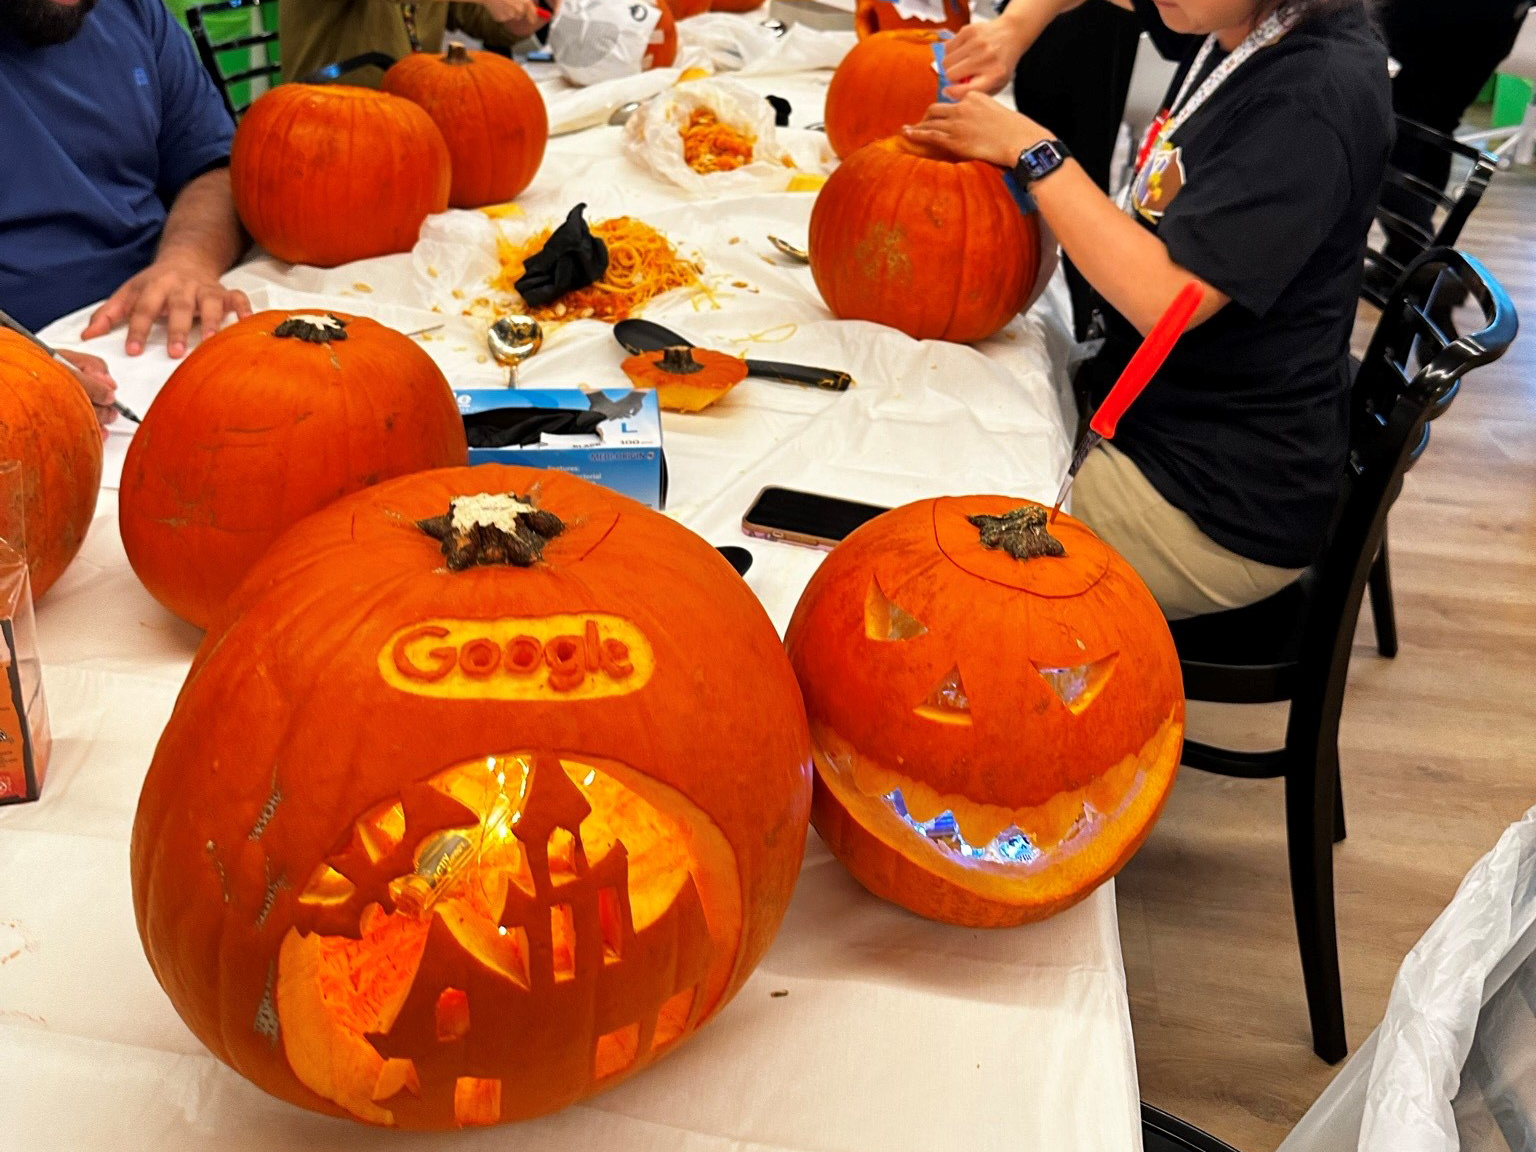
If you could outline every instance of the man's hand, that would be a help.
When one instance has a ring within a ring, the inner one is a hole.
[[[916,142],[935,145],[961,158],[986,161],[1005,168],[1012,168],[1023,150],[1050,137],[1050,133],[1029,118],[1008,109],[989,96],[973,91],[955,104],[937,103],[929,107],[919,123],[904,128],[905,134]]]
[[[60,349],[58,355],[70,364],[92,403],[104,438],[106,434],[106,426],[117,419],[118,414],[113,405],[116,398],[117,385],[110,375],[107,365],[102,359],[90,354]]]
[[[81,337],[86,340],[105,334],[126,320],[128,324],[125,349],[131,355],[141,354],[153,323],[163,316],[167,318],[167,350],[172,359],[184,356],[192,325],[199,322],[203,339],[214,334],[229,311],[242,318],[251,314],[250,302],[242,291],[227,289],[219,282],[219,272],[207,263],[178,254],[165,254],[144,270],[127,281],[93,313]]]
[[[519,38],[530,36],[547,22],[548,16],[540,14],[539,9],[542,5],[534,0],[478,0],[490,16],[512,35]]]

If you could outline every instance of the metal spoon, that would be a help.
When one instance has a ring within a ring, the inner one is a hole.
[[[607,123],[613,126],[623,126],[641,106],[642,101],[629,101],[615,108],[608,118]]]
[[[780,237],[770,234],[766,237],[779,251],[792,259],[802,263],[809,263],[809,256],[806,250],[795,246]]]
[[[509,369],[508,387],[515,387],[518,365],[539,351],[543,338],[542,329],[538,321],[527,315],[514,314],[499,319],[490,328],[487,335],[487,343],[490,354],[495,361]]]

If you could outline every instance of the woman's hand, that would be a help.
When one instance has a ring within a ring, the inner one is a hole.
[[[964,26],[944,47],[944,69],[951,81],[944,94],[958,100],[969,92],[995,93],[1002,90],[1012,79],[1017,62],[1028,46],[1027,30],[1008,20],[998,19]]]
[[[923,120],[902,130],[915,142],[934,145],[964,159],[983,160],[1005,168],[1012,168],[1023,150],[1051,137],[1050,133],[1029,118],[1008,109],[989,96],[973,91],[956,103],[936,103],[927,108]]]
[[[74,351],[60,350],[57,355],[68,362],[82,385],[95,410],[98,422],[101,426],[103,439],[106,435],[106,426],[117,419],[118,414],[113,405],[116,398],[117,385],[111,376],[105,361],[94,355]]]

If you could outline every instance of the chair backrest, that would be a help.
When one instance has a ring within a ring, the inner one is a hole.
[[[1446,409],[1467,372],[1501,358],[1517,334],[1518,318],[1508,294],[1477,260],[1453,250],[1436,248],[1413,261],[1384,311],[1352,388],[1350,452],[1344,493],[1326,550],[1307,578],[1313,582],[1300,650],[1301,683],[1313,686],[1293,706],[1292,723],[1298,722],[1297,706],[1336,709],[1341,706],[1354,628],[1371,567],[1384,536],[1388,511],[1402,488],[1404,476],[1428,444],[1429,421]],[[1431,316],[1449,314],[1435,305],[1439,292],[1460,289],[1482,313],[1481,327],[1460,336],[1444,330]]]
[[[185,16],[203,65],[215,82],[232,116],[237,119],[255,98],[278,82],[281,66],[278,44],[278,0],[213,0],[186,8]]]
[[[1453,248],[1498,168],[1498,157],[1405,117],[1397,117],[1397,160],[1407,152],[1447,171],[1466,164],[1470,166],[1465,177],[1447,190],[1390,162],[1386,170],[1381,197],[1375,214],[1377,224],[1368,240],[1362,296],[1380,308],[1412,258],[1436,247]]]

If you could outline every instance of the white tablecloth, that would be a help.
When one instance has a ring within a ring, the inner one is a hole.
[[[267,1097],[213,1059],[182,1025],[143,960],[132,918],[126,849],[140,781],[200,636],[155,604],[130,573],[116,527],[116,478],[127,426],[117,426],[97,518],[82,554],[38,610],[56,746],[41,802],[0,809],[0,1149],[70,1152],[272,1152],[289,1149],[568,1149],[850,1152],[944,1148],[1126,1152],[1140,1147],[1135,1068],[1112,885],[1046,924],[989,933],[930,924],[868,896],[811,836],[801,882],[779,937],[737,999],[691,1042],[636,1079],[551,1118],[508,1129],[437,1135],[395,1135],[307,1113]],[[665,417],[672,514],[713,542],[747,544],[757,559],[748,579],[781,629],[821,553],[742,538],[738,519],[759,486],[775,482],[889,504],[938,493],[1001,491],[1049,499],[1066,460],[1064,369],[1070,348],[1060,292],[978,348],[916,342],[874,325],[833,322],[822,307],[807,270],[771,257],[766,231],[802,240],[812,196],[788,193],[690,204],[617,157],[618,130],[605,128],[553,141],[543,172],[522,201],[528,212],[554,214],[585,198],[595,218],[631,211],[698,246],[715,278],[746,280],[759,290],[722,293],[719,311],[698,311],[683,298],[647,312],[706,344],[753,348],[749,335],[777,327],[782,343],[755,346],[760,355],[849,369],[858,386],[839,396],[754,379],[704,415]],[[234,282],[316,290],[359,308],[421,304],[407,257],[394,257],[324,273],[258,261],[237,271]],[[622,384],[619,350],[606,327],[588,322],[557,331],[521,376],[527,386]],[[173,367],[159,344],[137,359],[122,355],[120,334],[92,346],[110,361],[128,404],[142,409]],[[423,342],[457,384],[487,381],[472,325],[456,322]],[[818,118],[826,72],[754,79],[759,89],[789,95],[799,124]],[[69,347],[79,316],[56,323],[44,335]],[[552,105],[576,97],[546,78]]]

